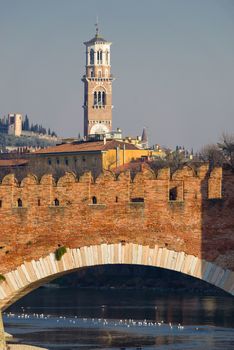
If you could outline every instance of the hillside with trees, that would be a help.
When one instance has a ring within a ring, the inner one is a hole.
[[[46,129],[43,125],[39,124],[35,123],[37,124],[32,123],[27,115],[27,113],[23,119],[22,126],[22,130],[24,131],[36,133],[36,134],[47,135],[54,137],[57,137],[57,134],[50,128]],[[4,117],[0,118],[0,133],[5,134],[9,133],[8,132],[8,120],[5,115]]]
[[[36,124],[30,123],[30,121],[27,115],[28,114],[26,114],[23,121],[22,126],[22,130],[36,133],[46,135],[57,137],[57,134],[49,128],[47,129],[41,125],[40,124]]]
[[[0,152],[4,152],[6,149],[6,147],[23,147],[32,148],[30,147],[36,148],[40,147],[41,148],[50,146],[56,143],[55,137],[56,139],[57,135],[51,128],[46,128],[41,124],[35,124],[31,122],[29,118],[26,114],[23,119],[22,126],[22,136],[18,137],[8,134],[8,118],[5,116],[0,119]],[[45,138],[41,137],[45,135]],[[46,136],[50,136],[47,139]]]
[[[1,152],[5,151],[6,147],[26,147],[30,148],[31,147],[38,148],[38,147],[42,148],[50,146],[56,144],[56,141],[53,141],[53,139],[49,140],[50,139],[44,139],[34,136],[29,137],[25,136],[18,137],[11,135],[6,134],[4,133],[0,133],[0,152]]]

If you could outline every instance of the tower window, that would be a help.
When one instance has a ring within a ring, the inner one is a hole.
[[[102,105],[104,106],[106,103],[105,99],[106,101],[106,95],[104,91],[102,94]]]
[[[102,73],[100,69],[98,72],[98,77],[101,78],[102,77]]]
[[[94,95],[94,106],[98,105],[97,104],[97,93],[95,90]]]
[[[94,51],[92,48],[90,51],[90,64],[94,64]]]
[[[2,200],[0,200],[0,208],[2,208]]]
[[[102,104],[102,93],[100,90],[98,93],[98,105],[101,106]]]
[[[97,53],[97,62],[98,64],[102,64],[102,50],[99,50]]]
[[[109,62],[109,53],[110,52],[106,51],[106,64],[110,63]]]
[[[104,106],[106,103],[106,93],[103,91],[95,91],[94,94],[94,106]]]

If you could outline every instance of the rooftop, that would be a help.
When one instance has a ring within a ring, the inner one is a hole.
[[[4,160],[0,160],[0,167],[10,167],[26,165],[28,162],[27,160],[23,159],[8,159]]]
[[[60,144],[62,145],[52,146],[44,149],[40,149],[32,154],[45,154],[64,153],[87,152],[91,152],[98,151],[96,152],[107,151],[113,149],[119,148],[122,149],[125,147],[126,150],[139,150],[135,145],[123,142],[116,140],[109,140],[105,142],[104,141],[88,142],[74,143]]]
[[[97,43],[108,43],[108,41],[103,38],[98,34],[96,34],[95,37],[94,37],[90,40],[86,42],[84,42],[85,45],[89,45]]]

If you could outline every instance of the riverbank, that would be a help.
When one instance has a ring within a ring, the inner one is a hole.
[[[37,347],[29,345],[21,344],[7,344],[7,350],[48,350],[45,348]],[[5,338],[7,342],[10,341],[12,341],[13,337],[12,335],[6,332],[5,333]]]
[[[39,347],[32,346],[28,345],[20,344],[8,344],[7,346],[7,350],[47,350],[47,349]]]

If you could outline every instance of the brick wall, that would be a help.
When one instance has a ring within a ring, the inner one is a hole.
[[[25,260],[37,259],[54,251],[60,245],[74,248],[96,244],[109,243],[128,242],[145,245],[152,247],[156,244],[176,251],[194,255],[212,262],[218,262],[221,267],[234,269],[234,261],[233,257],[234,249],[234,177],[233,173],[218,168],[209,174],[207,166],[201,166],[196,173],[188,167],[171,174],[169,169],[162,169],[156,175],[150,170],[145,168],[132,179],[129,173],[121,173],[117,180],[108,172],[101,175],[94,183],[90,173],[84,174],[78,181],[73,174],[67,174],[56,182],[51,175],[44,175],[40,181],[30,174],[19,185],[13,175],[7,175],[2,181],[0,188],[0,220],[1,224],[0,235],[0,273],[5,273],[12,270],[21,264]],[[169,200],[170,187],[178,185],[179,196],[174,200]],[[133,198],[140,198],[145,200],[138,202],[132,201]],[[18,199],[22,200],[22,207],[18,207]],[[58,207],[53,203],[56,198],[59,202]],[[98,204],[92,204],[95,196]]]

